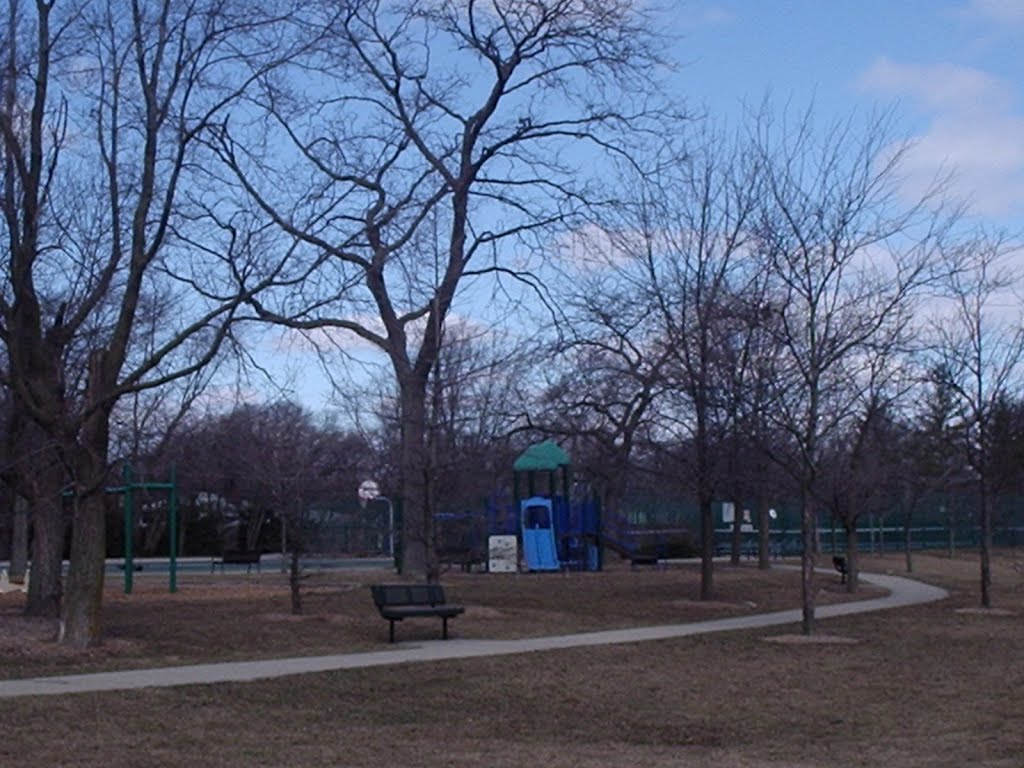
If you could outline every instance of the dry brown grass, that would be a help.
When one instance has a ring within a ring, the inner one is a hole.
[[[996,602],[1009,616],[956,612],[977,604],[975,558],[916,557],[918,577],[950,588],[952,597],[938,604],[823,621],[821,631],[859,641],[851,644],[766,644],[764,630],[645,643],[311,675],[266,682],[16,700],[0,708],[0,765],[237,766],[260,765],[430,766],[484,763],[494,766],[826,766],[1022,766],[1024,757],[1024,553],[996,559]],[[124,648],[93,659],[4,658],[6,676],[88,667],[135,666],[147,660],[254,657],[381,647],[387,626],[372,610],[364,583],[311,580],[310,616],[297,621],[284,618],[288,596],[265,574],[255,590],[231,590],[231,597],[188,587],[175,597],[142,591],[129,599],[111,597],[106,613],[113,640]],[[517,577],[450,575],[446,587],[472,608],[452,626],[461,637],[523,636],[795,607],[799,595],[793,574],[761,574],[751,568],[720,568],[719,599],[713,608],[695,603],[698,576],[692,569]],[[436,622],[407,623],[398,632],[406,640],[437,637]],[[902,559],[864,557],[864,569],[902,572]],[[824,598],[843,598],[830,578],[823,578]]]

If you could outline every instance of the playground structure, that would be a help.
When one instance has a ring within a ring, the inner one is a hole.
[[[568,454],[552,441],[548,440],[528,447],[513,463],[513,491],[521,545],[523,567],[529,571],[550,571],[565,568],[579,570],[600,570],[602,564],[600,554],[600,510],[595,502],[582,500],[573,503],[571,497],[571,463]],[[525,478],[529,496],[523,500],[520,493],[521,482]],[[539,494],[538,481],[546,481],[547,495]]]
[[[602,571],[604,550],[612,551],[634,563],[648,562],[689,553],[689,532],[687,528],[662,526],[656,528],[632,526],[614,516],[606,523],[598,499],[574,495],[570,460],[566,452],[552,441],[545,441],[528,447],[513,463],[513,499],[502,502],[496,496],[487,501],[486,511],[437,514],[438,552],[442,562],[470,569],[487,563],[488,541],[492,536],[516,536],[519,543],[519,563],[521,570],[536,572],[567,570]]]
[[[488,499],[484,512],[443,513],[436,516],[438,553],[442,562],[469,568],[486,564],[489,539],[494,536],[516,536],[519,545],[518,562],[522,570],[532,571],[581,570],[600,570],[602,566],[600,548],[600,506],[594,499],[572,499],[569,456],[551,440],[529,446],[513,464],[513,498],[501,500],[496,495]]]

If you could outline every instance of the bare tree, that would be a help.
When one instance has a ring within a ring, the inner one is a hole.
[[[742,292],[724,299],[714,331],[714,376],[719,394],[715,397],[723,413],[725,431],[721,448],[725,476],[721,483],[722,491],[733,501],[735,513],[732,529],[731,558],[734,565],[740,561],[743,517],[737,513],[744,498],[753,503],[757,516],[759,569],[770,569],[771,548],[770,535],[771,521],[769,498],[780,493],[783,483],[770,471],[772,434],[769,415],[779,355],[777,336],[772,326],[776,318],[767,308],[771,306],[768,292],[772,282],[769,272],[753,273],[744,283]]]
[[[631,221],[620,220],[617,228],[607,216],[602,224],[577,233],[572,249],[578,251],[576,269],[567,272],[556,292],[566,321],[561,340],[552,339],[545,358],[546,386],[533,427],[541,432],[560,436],[571,442],[574,465],[600,486],[602,510],[620,511],[634,467],[632,458],[637,447],[649,441],[657,419],[657,406],[666,389],[666,370],[671,353],[637,282],[636,232]]]
[[[4,233],[9,245],[0,309],[1,333],[9,361],[8,378],[19,411],[47,438],[37,453],[45,468],[32,495],[35,538],[29,611],[53,615],[60,605],[62,636],[67,643],[82,647],[99,641],[105,546],[104,487],[107,473],[111,414],[122,395],[196,373],[216,356],[240,300],[235,283],[215,274],[228,263],[227,255],[252,244],[247,231],[205,228],[206,260],[195,259],[181,244],[200,228],[198,205],[186,211],[181,190],[197,166],[198,136],[243,87],[251,71],[231,67],[244,55],[250,67],[260,65],[257,53],[240,51],[237,33],[255,23],[251,9],[225,2],[93,3],[82,6],[12,0],[4,31],[6,48],[0,130],[2,136]],[[70,493],[72,513],[71,563],[61,603],[60,557],[64,542],[60,503],[64,490]]]
[[[992,464],[992,425],[1001,400],[1019,395],[1021,366],[1024,361],[1024,327],[1020,310],[1019,281],[1011,258],[1019,254],[1019,245],[1001,235],[982,234],[948,251],[948,279],[945,287],[949,304],[940,305],[940,314],[933,322],[936,338],[934,354],[945,377],[944,383],[955,395],[965,432],[965,458],[974,474],[978,497],[976,514],[981,533],[980,566],[981,605],[991,608],[992,491],[995,474]]]
[[[892,417],[893,403],[884,388],[869,383],[864,395],[864,401],[849,422],[830,436],[822,446],[822,474],[819,497],[823,506],[828,507],[843,526],[846,546],[846,584],[848,592],[856,592],[859,586],[859,555],[858,522],[866,512],[884,506],[892,499],[895,476],[899,463],[897,448],[899,431]]]
[[[654,34],[642,8],[626,0],[505,0],[493,4],[452,0],[419,4],[359,1],[319,3],[294,19],[294,32],[317,43],[285,76],[266,80],[254,99],[258,116],[249,125],[234,119],[222,135],[220,150],[246,192],[293,243],[288,269],[275,272],[281,289],[264,294],[255,305],[260,317],[297,328],[341,329],[362,338],[388,356],[399,392],[401,425],[401,495],[404,501],[404,570],[410,574],[436,579],[428,499],[427,384],[439,354],[446,320],[456,301],[487,301],[486,285],[497,286],[496,300],[511,282],[538,288],[526,249],[542,250],[554,232],[573,226],[580,208],[607,200],[607,192],[593,183],[604,157],[620,158],[633,152],[636,137],[655,123],[650,97],[656,72]],[[288,148],[267,154],[268,146]]]
[[[765,206],[759,226],[761,255],[775,282],[778,342],[784,359],[772,412],[776,426],[787,434],[790,452],[778,457],[799,485],[802,525],[802,588],[803,632],[811,634],[815,627],[814,569],[815,565],[816,497],[823,443],[850,419],[870,379],[869,373],[878,352],[898,348],[912,332],[911,321],[914,297],[932,276],[938,245],[948,225],[935,188],[911,204],[902,202],[899,171],[904,148],[892,140],[887,119],[873,116],[863,122],[848,120],[817,134],[809,114],[793,128],[762,116],[756,126],[766,182]]]
[[[665,175],[647,197],[643,221],[637,223],[642,245],[631,254],[638,264],[636,295],[658,325],[659,348],[668,354],[663,369],[666,385],[679,395],[678,406],[661,412],[661,429],[674,436],[677,443],[692,446],[692,462],[686,466],[699,507],[702,568],[701,599],[712,599],[715,549],[713,503],[723,469],[720,448],[726,436],[728,379],[722,379],[724,339],[737,316],[732,310],[757,277],[747,256],[754,241],[753,235],[760,180],[756,157],[742,143],[708,131]]]

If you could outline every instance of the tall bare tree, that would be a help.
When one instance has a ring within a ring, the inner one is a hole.
[[[965,457],[974,474],[978,497],[976,516],[981,531],[980,570],[981,605],[991,608],[992,489],[996,474],[992,462],[992,422],[1004,398],[1019,396],[1021,367],[1024,362],[1024,320],[1021,313],[1017,265],[1010,261],[1020,253],[1020,246],[1003,235],[983,233],[948,251],[947,303],[941,304],[934,325],[936,340],[934,351],[945,385],[954,393],[963,422]]]
[[[799,486],[802,526],[802,594],[803,632],[811,634],[815,627],[815,538],[817,522],[816,498],[823,442],[850,420],[871,378],[869,374],[878,353],[898,348],[912,332],[911,320],[915,297],[934,275],[939,245],[950,223],[936,187],[909,204],[901,198],[900,169],[905,147],[894,140],[886,116],[839,122],[823,131],[816,130],[809,113],[794,126],[763,117],[755,125],[767,189],[759,227],[761,257],[775,282],[775,327],[785,366],[776,384],[773,413],[775,425],[786,433],[791,451],[780,459]]]
[[[60,609],[63,640],[83,647],[99,641],[105,546],[104,487],[107,473],[111,413],[122,395],[196,373],[216,355],[240,300],[235,283],[217,275],[230,250],[243,250],[247,232],[206,227],[206,259],[195,258],[182,244],[199,229],[200,197],[216,193],[186,181],[197,166],[197,137],[244,86],[251,70],[231,67],[245,54],[248,67],[260,67],[258,53],[239,50],[238,31],[254,24],[251,9],[226,2],[187,1],[69,4],[11,0],[4,30],[6,48],[0,128],[2,137],[4,234],[8,243],[0,308],[0,337],[6,346],[9,382],[18,412],[46,437],[36,454],[45,466],[32,496],[35,539],[29,610],[51,616]],[[70,496],[72,515],[71,563],[61,602],[62,493]],[[182,188],[191,185],[193,203],[186,210]]]
[[[664,350],[665,356],[659,370],[663,378],[662,386],[677,393],[676,406],[660,408],[660,430],[673,435],[677,444],[688,446],[684,468],[691,481],[700,511],[700,544],[702,560],[701,598],[712,599],[715,550],[713,504],[722,470],[720,446],[725,438],[727,387],[722,377],[725,337],[736,319],[735,307],[756,277],[749,258],[759,197],[759,173],[756,158],[743,143],[710,131],[696,137],[686,156],[678,159],[648,190],[630,236],[634,247],[625,246],[624,254],[632,263],[633,270],[619,270],[632,279],[629,294],[657,329],[654,353]]]
[[[833,434],[822,446],[822,475],[819,496],[822,506],[830,509],[843,527],[846,541],[847,591],[852,593],[858,590],[860,569],[858,523],[864,514],[885,505],[894,498],[895,477],[900,457],[897,451],[899,431],[892,416],[893,404],[885,389],[869,384],[864,394],[863,403],[846,425]]]
[[[281,290],[263,295],[256,306],[261,317],[298,328],[344,329],[379,349],[390,360],[399,393],[401,418],[401,495],[405,501],[403,569],[418,577],[437,578],[428,501],[427,384],[441,348],[445,321],[456,303],[500,299],[504,282],[535,284],[529,250],[543,251],[553,233],[574,226],[579,209],[607,200],[607,191],[595,182],[606,159],[632,155],[638,135],[664,121],[652,111],[652,83],[657,79],[655,34],[642,6],[627,0],[503,0],[485,3],[451,0],[421,3],[355,1],[316,3],[294,19],[295,33],[318,44],[284,76],[265,80],[255,99],[257,115],[228,123],[219,148],[247,193],[295,244],[288,268],[277,273]],[[489,297],[486,285],[500,287]]]

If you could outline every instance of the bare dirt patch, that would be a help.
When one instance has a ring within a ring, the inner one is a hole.
[[[1024,749],[1024,632],[1018,621],[994,621],[954,611],[978,606],[976,558],[969,553],[952,558],[917,556],[916,575],[951,590],[951,599],[930,605],[822,620],[819,632],[861,642],[794,645],[764,642],[764,629],[643,643],[308,675],[274,681],[19,700],[16,706],[0,707],[0,765],[33,766],[112,765],[145,768],[199,764],[230,768],[257,765],[377,767],[385,763],[417,768],[485,762],[497,768],[520,768],[525,762],[560,768],[625,766],[719,768],[833,768],[838,765],[898,768],[1018,768]],[[110,632],[145,643],[134,662],[150,662],[175,647],[184,650],[177,663],[192,663],[204,655],[231,656],[236,641],[248,657],[266,642],[273,652],[386,647],[387,629],[369,599],[365,573],[345,584],[317,583],[307,610],[339,616],[341,624],[258,621],[261,615],[287,612],[287,589],[242,600],[186,600],[125,600],[127,610],[108,613]],[[700,585],[697,573],[679,568],[660,573],[528,576],[493,580],[481,575],[448,574],[444,583],[454,598],[480,611],[452,622],[453,633],[462,637],[495,637],[634,623],[662,623],[666,617],[685,617]],[[799,606],[799,582],[790,575],[724,568],[716,571],[719,602],[730,605],[754,602],[759,611]],[[1008,557],[995,559],[994,600],[999,609],[1024,613],[1022,578]],[[864,557],[863,570],[902,572],[902,557]],[[403,626],[404,639],[438,637],[435,621]]]

